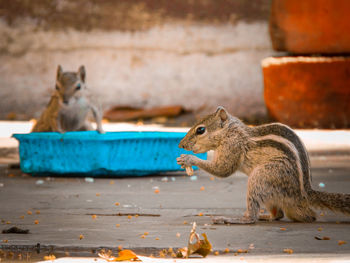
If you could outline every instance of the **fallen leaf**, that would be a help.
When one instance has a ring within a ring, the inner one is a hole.
[[[105,252],[100,252],[98,255],[109,262],[126,261],[141,261],[133,251],[129,250],[125,249],[127,250],[122,250],[118,252],[118,257],[115,257]]]
[[[57,258],[53,255],[47,255],[49,256],[44,256],[44,260],[54,260]]]
[[[294,252],[293,249],[283,249],[284,254],[285,253],[292,254]]]
[[[347,244],[347,242],[342,240],[339,240],[338,242],[338,246],[339,245]]]

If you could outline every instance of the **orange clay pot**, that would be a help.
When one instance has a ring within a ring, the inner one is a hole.
[[[274,50],[303,54],[318,53],[333,54],[337,54],[350,52],[350,0],[345,0],[271,0],[270,27],[270,34]]]
[[[350,58],[340,57],[281,57],[279,58],[267,58],[262,61],[262,65],[264,80],[264,95],[265,101],[269,114],[275,120],[284,123],[293,127],[304,128],[350,128]]]

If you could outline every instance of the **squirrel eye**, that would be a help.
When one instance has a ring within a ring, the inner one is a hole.
[[[80,90],[81,88],[81,87],[80,83],[76,85],[76,90]]]
[[[205,127],[198,127],[196,130],[196,134],[200,135],[204,133],[205,131]]]

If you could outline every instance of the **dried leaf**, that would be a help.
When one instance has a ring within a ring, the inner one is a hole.
[[[102,251],[98,255],[109,262],[128,261],[141,261],[133,251],[125,249],[120,251],[119,250],[118,257],[115,257],[110,254],[110,253]]]

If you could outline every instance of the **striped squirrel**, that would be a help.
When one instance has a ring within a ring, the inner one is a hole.
[[[92,111],[94,117],[97,125],[97,131],[104,133],[101,122],[102,116],[98,108],[91,103],[85,81],[86,73],[84,65],[80,67],[77,72],[64,72],[61,66],[59,65],[57,70],[56,85],[54,93],[51,97],[50,101],[35,126],[33,127],[32,132],[54,132],[79,131],[92,130],[92,126],[87,120],[88,113]]]
[[[196,166],[218,177],[228,177],[236,171],[240,171],[248,175],[247,204],[247,210],[242,218],[215,218],[213,222],[219,224],[234,223],[248,224],[254,223],[259,219],[279,220],[285,216],[294,221],[305,222],[312,222],[316,220],[316,214],[312,208],[328,209],[350,215],[350,194],[330,193],[313,190],[311,186],[309,157],[303,144],[294,131],[286,125],[275,123],[252,127],[248,127],[238,119],[232,116],[222,107],[218,107],[215,113],[208,115],[194,125],[180,142],[179,147],[197,153],[201,153],[214,150],[214,159],[210,161],[200,159],[193,155],[182,155],[176,159],[181,168]],[[269,217],[258,216],[262,204],[270,213]]]

